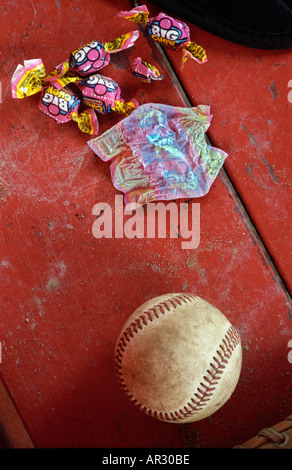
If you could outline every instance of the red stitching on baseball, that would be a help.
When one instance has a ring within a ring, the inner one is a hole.
[[[181,409],[171,413],[164,413],[155,411],[142,406],[131,394],[124,382],[122,367],[122,358],[125,348],[130,340],[129,336],[132,337],[137,333],[137,328],[142,329],[143,325],[147,325],[148,320],[152,322],[154,317],[159,318],[159,313],[163,314],[170,310],[169,304],[175,308],[183,302],[187,302],[197,298],[194,294],[182,294],[160,303],[139,315],[139,317],[131,322],[124,332],[119,341],[116,351],[115,361],[116,371],[122,386],[131,401],[149,415],[167,421],[176,421],[193,416],[196,412],[201,411],[212,397],[214,391],[233,352],[236,347],[240,342],[240,337],[238,331],[231,325],[222,341],[222,343],[216,353],[218,357],[213,356],[213,363],[209,363],[210,369],[207,369],[206,374],[203,378],[205,383],[201,382],[194,395],[191,399],[191,403],[187,403],[183,410]]]

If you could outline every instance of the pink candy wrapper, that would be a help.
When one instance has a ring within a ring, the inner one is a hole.
[[[227,156],[225,152],[206,143],[204,134],[209,127],[212,118],[209,107],[204,105],[191,108],[175,107],[162,104],[150,103],[141,106],[134,110],[131,115],[127,117],[97,138],[91,140],[87,143],[95,153],[104,161],[111,161],[111,176],[113,184],[118,190],[124,192],[124,204],[144,205],[153,201],[200,197],[207,193],[220,170]]]
[[[142,5],[143,6],[138,6],[129,11],[121,11],[118,16],[139,24],[143,24],[147,29],[152,40],[164,46],[174,49],[183,48],[183,65],[189,57],[200,63],[203,63],[207,61],[206,51],[200,46],[190,40],[190,33],[188,25],[164,13],[160,13],[155,17],[149,18],[149,12],[146,6]]]
[[[96,116],[93,110],[87,109],[83,112],[79,114],[79,106],[81,102],[77,95],[71,91],[68,87],[65,87],[60,90],[51,84],[42,89],[39,105],[39,109],[57,122],[60,123],[65,123],[72,120],[76,121],[80,130],[87,133],[98,135],[99,125]]]
[[[159,71],[156,67],[141,59],[141,57],[138,57],[133,60],[132,65],[132,69],[133,75],[139,78],[144,82],[148,82],[149,83],[154,81],[161,80],[163,79],[163,75],[161,75]]]
[[[84,77],[95,73],[102,68],[109,64],[111,54],[119,52],[128,48],[133,47],[135,42],[139,36],[139,31],[136,30],[125,34],[109,42],[103,43],[95,40],[79,48],[71,53],[69,60],[64,62],[56,67],[61,76],[69,72],[77,74]]]
[[[77,84],[80,89],[81,90],[84,104],[94,109],[99,113],[106,114],[114,111],[121,114],[129,115],[135,108],[139,106],[139,103],[134,99],[126,103],[121,97],[121,91],[119,86],[113,79],[97,74],[85,78],[78,83]]]

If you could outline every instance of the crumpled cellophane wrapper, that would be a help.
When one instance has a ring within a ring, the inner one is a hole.
[[[87,145],[104,161],[111,161],[110,169],[112,181],[115,187],[124,194],[124,204],[144,205],[150,202],[162,200],[171,200],[183,198],[196,198],[206,195],[218,174],[227,156],[223,150],[211,146],[206,143],[205,134],[210,125],[212,117],[209,106],[203,105],[190,108],[173,106],[155,103],[149,103],[140,106],[127,117],[101,135],[89,141]]]

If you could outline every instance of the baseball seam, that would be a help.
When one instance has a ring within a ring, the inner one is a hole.
[[[193,397],[184,407],[176,411],[169,413],[164,413],[155,411],[144,406],[134,398],[128,389],[123,377],[122,362],[123,354],[131,338],[140,330],[147,325],[149,321],[152,321],[169,311],[171,306],[173,308],[198,298],[193,294],[181,294],[155,305],[142,313],[134,320],[129,325],[123,333],[120,338],[116,348],[115,362],[116,370],[120,383],[130,400],[138,407],[149,415],[161,420],[175,422],[192,416],[203,409],[212,397],[215,389],[233,352],[238,344],[240,344],[240,336],[236,329],[231,325],[227,331],[219,347],[202,380]]]

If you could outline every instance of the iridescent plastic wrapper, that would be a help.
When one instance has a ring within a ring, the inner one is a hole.
[[[141,57],[138,57],[133,60],[132,65],[132,71],[133,75],[139,78],[144,82],[146,82],[150,83],[154,81],[162,80],[164,78],[159,71],[158,68],[141,59]]]
[[[24,66],[18,65],[13,75],[11,82],[12,98],[22,99],[40,92],[39,109],[58,123],[64,123],[72,120],[77,122],[79,129],[83,132],[96,135],[98,132],[99,126],[97,118],[93,110],[87,109],[79,114],[79,106],[81,101],[74,92],[67,87],[68,83],[76,82],[76,77],[58,77],[53,74],[46,76],[45,68],[41,59],[33,59],[28,61],[24,61]]]
[[[164,46],[174,49],[182,48],[183,54],[182,64],[184,64],[189,57],[202,64],[206,62],[207,58],[205,50],[200,46],[190,40],[190,33],[188,25],[164,13],[160,13],[155,17],[149,18],[150,14],[146,6],[142,5],[143,6],[138,6],[129,11],[122,11],[117,15],[132,22],[144,25],[148,32],[152,40]]]
[[[82,100],[84,104],[92,108],[98,112],[104,114],[115,112],[121,114],[128,115],[140,105],[136,99],[126,102],[121,98],[121,90],[117,83],[113,79],[97,74],[85,78],[79,82],[77,84],[81,91],[82,95]]]
[[[149,103],[140,106],[127,117],[97,138],[89,140],[88,145],[103,161],[110,161],[111,178],[115,188],[124,193],[124,202],[133,207],[160,200],[171,200],[183,198],[197,198],[207,194],[228,155],[222,150],[211,146],[206,143],[205,134],[210,125],[212,117],[209,106],[201,105],[191,108],[176,107],[162,104]]]
[[[139,31],[136,30],[125,34],[109,42],[103,43],[95,40],[83,46],[72,52],[69,59],[56,67],[59,72],[59,77],[70,72],[84,77],[93,74],[110,63],[111,54],[119,52],[128,48],[132,47],[139,36]]]

